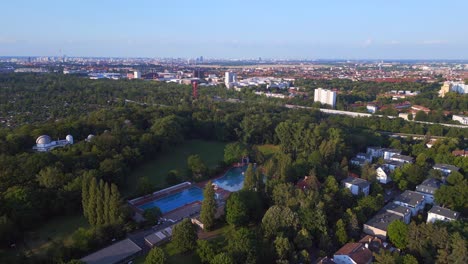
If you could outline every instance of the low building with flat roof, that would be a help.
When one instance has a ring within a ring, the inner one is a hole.
[[[83,258],[80,260],[88,264],[110,264],[125,263],[133,258],[143,250],[128,237],[127,239],[122,240],[113,244],[112,245],[95,252]]]
[[[387,231],[388,225],[392,222],[397,220],[404,221],[403,216],[388,212],[385,210],[381,210],[363,225],[363,232],[369,235],[375,236],[383,240],[386,240],[387,235]]]
[[[414,158],[406,155],[396,154],[394,155],[389,159],[391,160],[400,162],[405,163],[412,163],[414,162]]]
[[[171,238],[172,236],[172,227],[168,227],[163,230],[158,231],[153,233],[149,235],[144,238],[145,242],[149,247],[153,247],[161,244],[165,242]]]
[[[411,219],[411,211],[409,208],[393,203],[389,203],[382,209],[390,213],[392,213],[401,216],[406,224],[409,224]]]
[[[461,169],[453,165],[447,164],[438,164],[440,163],[433,165],[433,169],[441,171],[444,175],[445,176],[447,176],[453,172],[458,171]]]

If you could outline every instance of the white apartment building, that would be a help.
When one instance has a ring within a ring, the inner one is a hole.
[[[314,90],[314,102],[319,102],[323,104],[327,104],[332,106],[334,108],[336,104],[336,92],[330,90],[319,88]]]
[[[233,87],[235,85],[233,84],[237,82],[237,74],[233,72],[227,71],[229,72],[225,72],[225,84],[228,89]]]

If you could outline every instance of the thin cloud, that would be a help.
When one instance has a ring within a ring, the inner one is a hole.
[[[446,44],[449,42],[446,40],[426,40],[421,42],[423,43],[421,44],[428,45],[435,45]]]
[[[365,40],[363,44],[364,47],[368,47],[372,45],[373,44],[373,40],[370,38],[366,40]]]

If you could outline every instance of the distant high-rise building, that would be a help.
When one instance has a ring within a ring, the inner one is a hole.
[[[204,78],[205,74],[205,71],[201,69],[195,69],[193,72],[193,77],[196,78],[200,78],[200,79]]]
[[[334,108],[336,104],[336,92],[334,91],[329,90],[320,88],[314,90],[314,102],[319,102],[323,104],[327,104],[332,106]]]
[[[233,87],[233,83],[237,82],[237,74],[229,71],[230,72],[225,72],[225,84],[227,88],[231,88]]]
[[[136,79],[140,79],[141,77],[141,72],[139,71],[134,71],[134,73],[133,78]]]
[[[199,61],[202,63],[204,60],[203,56],[200,56]]]

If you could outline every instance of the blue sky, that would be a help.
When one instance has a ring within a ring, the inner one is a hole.
[[[468,59],[468,1],[464,0],[390,0],[329,0],[325,1],[305,0],[270,1],[256,0],[236,0],[224,1],[201,0],[153,1],[87,0],[64,1],[42,0],[2,1],[0,5],[0,56],[47,56],[57,56],[64,53],[70,56],[160,57],[190,57],[203,56],[207,58],[290,58],[327,59],[334,58],[357,59],[369,58],[376,59]]]

